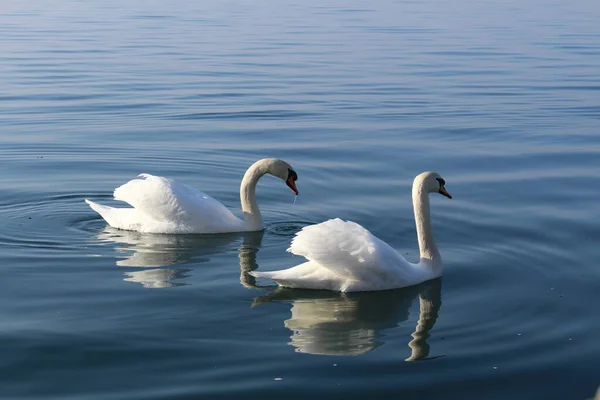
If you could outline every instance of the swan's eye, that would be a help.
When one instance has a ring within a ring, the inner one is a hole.
[[[446,183],[444,179],[442,178],[436,178],[436,179],[440,185],[440,186],[444,186]]]

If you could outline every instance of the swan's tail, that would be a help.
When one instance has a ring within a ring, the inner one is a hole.
[[[115,208],[107,206],[102,205],[89,200],[85,198],[85,202],[95,211],[111,226],[115,228],[126,229],[131,229],[129,221],[131,214],[134,209],[120,208]]]
[[[252,271],[248,273],[255,278],[265,278],[270,279],[280,286],[294,288],[292,287],[296,287],[288,281],[288,280],[284,278],[288,270],[272,271],[266,272]]]
[[[264,272],[254,271],[250,271],[249,274],[257,278],[265,278],[272,279],[276,276],[279,271]]]
[[[267,278],[272,280],[280,286],[291,288],[304,289],[309,289],[342,290],[341,287],[339,276],[316,263],[310,261],[287,269],[274,271],[253,271],[248,273],[257,278]]]
[[[85,199],[85,201],[90,207],[104,218],[103,213],[105,213],[112,209],[111,207],[105,206],[102,205],[94,202],[87,199]]]

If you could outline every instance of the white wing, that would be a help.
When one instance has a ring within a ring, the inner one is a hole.
[[[114,192],[114,198],[129,204],[135,209],[117,209],[110,207],[92,207],[102,215],[110,225],[118,228],[157,233],[217,233],[237,231],[243,230],[243,221],[238,218],[228,209],[218,201],[204,193],[170,179],[146,174],[140,174],[138,179],[134,179],[117,188]],[[118,214],[122,218],[115,218]],[[110,221],[119,221],[116,224]],[[121,222],[126,220],[126,224]]]
[[[270,278],[282,286],[294,288],[333,290],[342,292],[384,290],[414,285],[428,279],[425,270],[419,266],[410,263],[391,247],[354,222],[332,219],[316,225],[307,226],[296,234],[288,251],[294,254],[303,256],[310,261],[284,270],[265,272],[254,271],[250,273],[256,277]]]
[[[338,218],[329,220],[322,223],[305,227],[295,236],[288,251],[296,255],[300,255],[315,263],[329,270],[342,278],[357,281],[368,282],[397,280],[404,269],[412,276],[414,267],[395,250],[359,224],[349,221],[344,221]]]

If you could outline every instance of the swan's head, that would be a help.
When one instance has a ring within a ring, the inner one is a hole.
[[[413,185],[416,186],[419,184],[429,193],[439,193],[452,200],[452,197],[445,188],[446,181],[437,173],[433,172],[423,172],[416,177]]]
[[[268,159],[267,164],[267,173],[277,177],[284,181],[289,188],[298,196],[299,193],[295,183],[299,177],[291,165],[286,162],[282,160],[276,159]]]

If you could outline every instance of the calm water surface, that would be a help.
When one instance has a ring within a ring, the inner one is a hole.
[[[0,397],[8,399],[149,399],[318,398],[489,399],[587,399],[599,384],[600,216],[600,4],[594,1],[342,1],[36,1],[0,4],[0,254],[2,261],[0,287]],[[447,266],[443,278],[404,290],[343,295],[323,292],[281,290],[248,276],[247,271],[281,269],[303,261],[285,252],[293,234],[303,226],[337,216],[359,222],[413,260],[418,256],[410,196],[412,178],[424,169],[441,172],[454,199],[432,198],[435,233]],[[165,175],[206,191],[239,214],[238,187],[246,167],[263,156],[287,159],[299,173],[300,196],[295,206],[289,190],[275,178],[262,179],[257,192],[267,225],[263,234],[174,236],[148,235],[112,230],[83,202],[84,197],[113,205],[112,189],[143,172]]]

